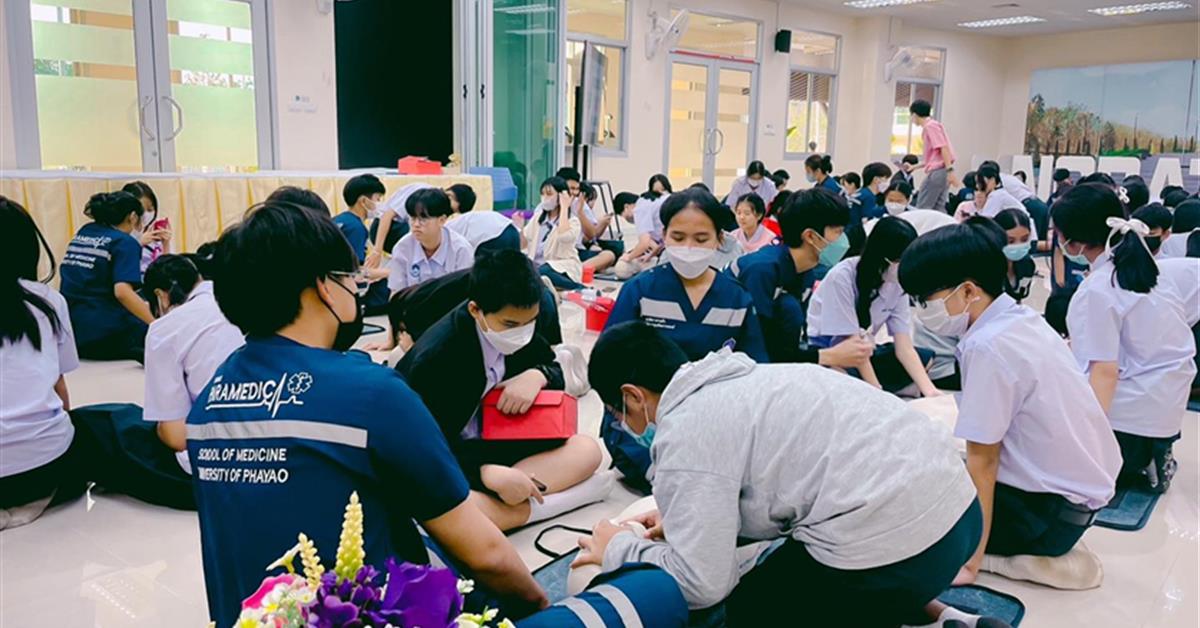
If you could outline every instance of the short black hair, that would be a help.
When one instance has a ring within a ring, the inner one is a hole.
[[[580,182],[580,195],[587,201],[592,201],[596,199],[598,195],[595,187],[586,182]]]
[[[833,168],[831,157],[828,155],[813,154],[806,158],[804,165],[807,169],[822,172],[827,175],[832,172]]]
[[[969,171],[963,176],[962,181],[964,187],[971,190],[975,190],[977,173],[977,172],[973,170]]]
[[[992,220],[977,216],[961,224],[946,225],[920,236],[908,246],[900,260],[899,279],[903,290],[923,304],[930,295],[945,289],[953,289],[969,279],[994,299],[1003,293],[1009,265],[1002,248],[1007,239],[1004,230]]]
[[[115,226],[125,221],[131,213],[136,215],[140,218],[144,212],[144,208],[140,202],[134,195],[124,191],[104,192],[92,195],[87,202],[84,209],[84,214],[98,223],[109,226]]]
[[[1083,177],[1079,180],[1078,184],[1099,183],[1115,188],[1116,184],[1115,180],[1108,174],[1103,172],[1095,172]]]
[[[638,200],[638,196],[631,192],[620,192],[614,198],[614,204],[616,213],[621,213],[627,205],[636,204]]]
[[[723,207],[719,201],[709,192],[698,188],[690,187],[680,192],[673,194],[664,201],[660,209],[660,219],[665,231],[674,216],[689,207],[697,209],[710,218],[719,236],[723,227],[728,222],[729,210]]]
[[[357,259],[345,237],[329,216],[292,203],[269,201],[250,208],[242,220],[225,231],[218,241],[214,269],[214,293],[219,306],[226,318],[248,336],[269,336],[295,321],[301,310],[300,294],[334,272],[353,272],[357,267]]]
[[[753,193],[747,193],[739,197],[736,202],[735,208],[743,203],[750,205],[754,214],[760,223],[766,215],[766,207],[761,197]]]
[[[266,202],[289,203],[318,213],[327,217],[331,216],[331,211],[323,199],[313,191],[293,186],[282,186],[274,191],[267,197]]]
[[[880,162],[873,162],[866,165],[862,171],[862,181],[867,184],[879,177],[883,177],[887,178],[892,176],[892,170],[887,164]]]
[[[1070,179],[1071,175],[1070,169],[1062,168],[1057,168],[1053,173],[1053,178],[1054,182],[1062,182]]]
[[[1169,233],[1172,228],[1174,220],[1172,212],[1161,203],[1149,203],[1134,211],[1131,217],[1139,220],[1152,229],[1157,228],[1161,229],[1165,232]]]
[[[342,197],[347,206],[352,206],[356,204],[362,196],[370,197],[375,194],[386,194],[386,188],[380,179],[376,176],[372,174],[362,174],[349,179],[344,186],[342,192]]]
[[[790,173],[785,169],[776,169],[772,175],[774,179],[780,179],[784,181],[790,181]]]
[[[1184,201],[1174,208],[1172,233],[1187,233],[1200,228],[1200,200],[1192,198]]]
[[[911,165],[915,165],[919,163],[919,159],[916,155],[912,154],[906,154],[901,158],[901,163],[907,163]]]
[[[906,199],[912,199],[913,189],[912,185],[905,181],[897,179],[891,182],[884,193],[885,197],[888,192],[896,191],[904,195]]]
[[[748,177],[756,175],[766,177],[770,176],[770,172],[766,167],[762,161],[754,160],[748,164],[745,177]]]
[[[622,404],[621,387],[627,383],[661,394],[681,367],[688,362],[687,356],[679,346],[660,331],[641,320],[633,320],[612,326],[600,335],[589,357],[588,381],[596,391],[604,404],[612,408],[620,408]]]
[[[578,170],[572,167],[561,167],[554,175],[566,181],[582,182],[581,176]]]
[[[494,313],[508,306],[525,309],[540,304],[544,286],[531,260],[521,251],[505,249],[478,254],[471,270],[467,297],[476,304],[484,314]]]
[[[702,182],[697,182],[690,185],[687,189],[699,189],[703,190],[707,192],[711,192],[711,191],[708,185]]]
[[[911,104],[909,109],[911,114],[921,117],[930,117],[932,110],[932,106],[930,102],[922,99],[918,99]]]
[[[1015,172],[1014,171],[1013,176],[1023,182],[1027,182],[1027,174],[1024,170],[1019,170]]]
[[[842,175],[842,182],[850,184],[857,188],[862,188],[862,180],[859,174],[854,172],[849,172]]]
[[[172,254],[164,254],[155,259],[146,269],[143,279],[143,290],[153,314],[157,317],[163,315],[158,310],[158,298],[153,298],[154,290],[159,289],[167,293],[169,304],[178,305],[186,301],[191,292],[200,281],[201,277],[198,269],[186,255]]]
[[[844,198],[822,187],[818,187],[792,193],[787,204],[778,214],[778,220],[782,234],[781,238],[784,244],[790,248],[798,248],[804,245],[803,236],[804,231],[811,229],[823,238],[827,227],[847,226],[851,218],[848,205]]]
[[[1189,196],[1186,190],[1180,186],[1165,186],[1160,194],[1163,203],[1166,207],[1171,208],[1177,207],[1181,203],[1188,199]]]
[[[438,188],[431,187],[417,190],[406,199],[405,206],[406,213],[411,217],[417,218],[449,216],[453,214],[448,197],[444,191]]]
[[[477,200],[477,196],[471,186],[463,183],[457,183],[448,187],[447,191],[453,193],[459,205],[459,213],[466,213],[473,210]]]

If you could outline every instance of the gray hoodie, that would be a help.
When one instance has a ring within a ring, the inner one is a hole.
[[[736,550],[739,537],[756,541],[790,537],[804,544],[815,560],[836,569],[859,570],[892,564],[919,554],[944,536],[972,503],[976,492],[948,431],[897,398],[850,377],[818,366],[795,364],[757,365],[746,356],[725,350],[685,366],[675,375],[660,398],[650,474],[667,541],[653,542],[622,531],[611,540],[604,557],[605,572],[630,561],[658,565],[675,578],[692,608],[708,607],[726,598],[740,580]]]

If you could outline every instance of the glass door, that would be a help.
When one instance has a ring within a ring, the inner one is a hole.
[[[756,106],[756,79],[754,66],[748,63],[676,54],[672,58],[666,130],[667,138],[666,170],[674,185],[680,188],[698,182],[706,183],[719,197],[729,190],[733,181],[743,171],[753,152],[753,125]]]
[[[266,32],[265,0],[6,0],[5,31],[12,73],[18,166],[23,168],[92,171],[245,171],[273,167],[270,95],[268,89],[256,89],[256,76],[267,86],[269,72],[267,50],[261,43]]]
[[[491,108],[489,104],[488,92],[491,72],[490,67],[491,15],[490,0],[458,0],[454,6],[453,18],[459,35],[454,62],[458,82],[455,94],[456,145],[465,169],[474,166],[490,166],[492,162]]]

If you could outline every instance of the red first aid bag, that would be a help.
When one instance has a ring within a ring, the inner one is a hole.
[[[429,159],[425,157],[411,156],[407,156],[399,159],[397,167],[399,174],[408,175],[438,175],[442,174],[442,165],[438,162]]]
[[[578,406],[577,400],[564,392],[543,390],[539,393],[529,411],[521,415],[505,415],[496,408],[503,389],[493,389],[483,400],[482,427],[482,440],[534,440],[565,439],[577,434]]]

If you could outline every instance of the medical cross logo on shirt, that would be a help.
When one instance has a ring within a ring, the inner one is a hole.
[[[301,405],[305,404],[298,397],[308,391],[313,383],[313,377],[308,372],[298,372],[293,374],[283,373],[278,380],[271,380],[244,382],[222,382],[223,376],[218,375],[210,388],[205,407],[205,410],[265,407],[269,409],[271,418],[275,418],[279,408],[285,405]]]

